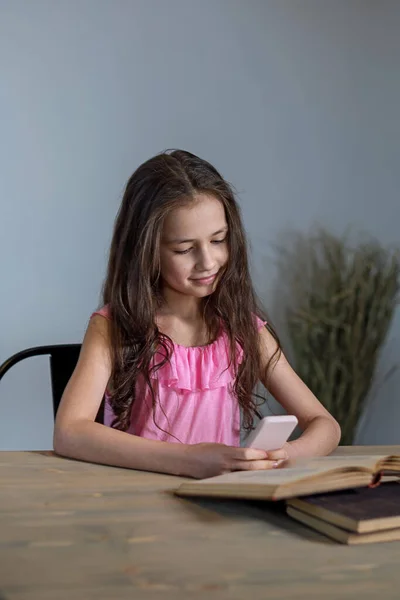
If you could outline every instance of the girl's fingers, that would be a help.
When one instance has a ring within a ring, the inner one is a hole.
[[[277,460],[281,461],[284,460],[288,460],[289,456],[287,452],[287,451],[282,448],[281,449],[268,452],[266,457],[270,460]]]
[[[288,458],[288,453],[284,449],[268,452],[253,448],[240,448],[232,448],[231,458],[233,459],[231,465],[232,470],[265,470],[277,468],[283,465]]]
[[[267,457],[267,453],[266,451],[253,448],[232,447],[232,458],[235,460],[244,461],[248,461],[265,460]]]
[[[289,456],[286,450],[282,448],[277,450],[271,451],[266,451],[258,449],[252,448],[232,448],[232,455],[234,459],[248,461],[258,460],[262,460],[269,459],[267,460],[277,461],[288,460]]]
[[[267,460],[249,460],[243,461],[237,460],[232,466],[232,470],[252,471],[255,470],[268,470],[277,468],[279,465],[279,461]]]

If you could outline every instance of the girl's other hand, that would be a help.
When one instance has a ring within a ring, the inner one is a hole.
[[[245,470],[266,470],[276,468],[288,457],[287,452],[283,449],[268,453],[265,451],[252,448],[235,447],[217,443],[202,443],[187,446],[187,457],[190,461],[186,470],[188,475],[199,479],[211,477],[227,473],[232,471]]]

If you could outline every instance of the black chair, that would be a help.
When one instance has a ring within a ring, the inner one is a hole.
[[[0,381],[9,369],[22,360],[35,356],[42,355],[49,355],[50,361],[51,382],[52,386],[53,412],[55,418],[61,399],[64,390],[74,370],[78,360],[81,347],[81,344],[63,344],[59,345],[40,346],[24,350],[12,356],[0,366]],[[104,398],[96,418],[97,422],[103,423],[104,409]]]

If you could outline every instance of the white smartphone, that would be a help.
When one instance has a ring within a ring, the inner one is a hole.
[[[249,435],[245,442],[245,446],[262,450],[269,451],[280,449],[286,442],[298,423],[298,421],[296,417],[292,415],[285,415],[283,416],[268,416],[261,419],[254,430]]]

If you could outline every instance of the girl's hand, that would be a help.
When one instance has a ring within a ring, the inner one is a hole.
[[[265,470],[275,468],[279,466],[279,461],[287,460],[287,455],[286,451],[282,449],[269,454],[265,451],[252,448],[234,447],[216,443],[202,443],[187,446],[187,457],[189,461],[188,469],[185,469],[190,476],[201,479],[223,474],[233,471],[244,470]]]
[[[284,448],[286,447],[282,447],[281,449],[276,450],[267,452],[267,456],[268,460],[278,462],[277,467],[287,466],[286,465],[290,457],[288,451]]]

